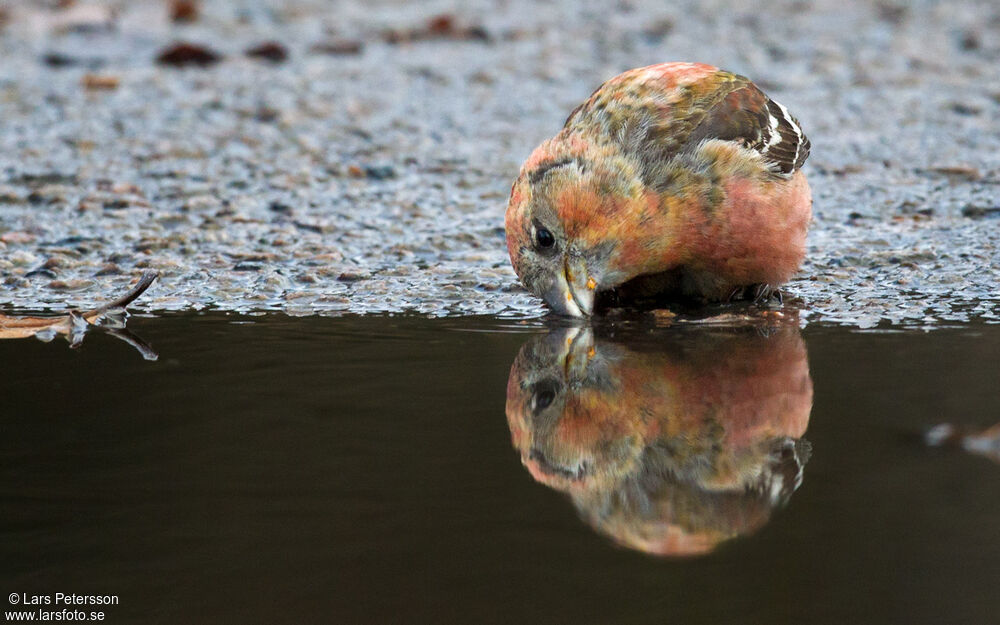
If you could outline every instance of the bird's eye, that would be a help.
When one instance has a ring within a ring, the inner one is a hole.
[[[537,414],[549,407],[553,403],[556,398],[560,385],[556,382],[552,380],[544,380],[535,384],[533,388],[532,405],[533,412]]]
[[[551,248],[555,243],[555,237],[548,229],[541,227],[536,230],[535,236],[538,247],[543,248]]]

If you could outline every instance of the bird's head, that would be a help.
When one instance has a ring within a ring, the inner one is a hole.
[[[671,245],[671,237],[664,234],[662,226],[645,227],[650,218],[658,213],[659,197],[642,184],[634,165],[612,149],[586,144],[583,139],[558,135],[537,148],[522,167],[512,189],[505,220],[508,251],[514,269],[524,286],[545,300],[555,312],[580,318],[593,314],[595,296],[649,270],[660,248]]]

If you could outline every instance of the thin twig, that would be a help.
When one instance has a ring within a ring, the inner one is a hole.
[[[149,288],[158,276],[158,272],[150,270],[143,273],[138,282],[129,292],[119,298],[86,312],[81,315],[88,323],[92,323],[98,318],[110,310],[119,309],[124,309]]]

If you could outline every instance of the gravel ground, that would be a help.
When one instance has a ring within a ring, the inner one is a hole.
[[[994,1],[845,3],[828,0],[758,3],[630,1],[600,2],[497,0],[453,3],[205,1],[192,22],[172,22],[166,2],[0,2],[0,294],[6,311],[84,306],[121,291],[147,267],[161,271],[161,279],[135,307],[147,311],[199,309],[325,314],[415,311],[431,315],[489,313],[530,318],[545,312],[539,302],[520,288],[506,258],[502,225],[507,192],[521,162],[603,80],[628,68],[670,60],[698,60],[748,75],[798,116],[814,146],[806,171],[814,188],[815,216],[806,266],[786,291],[802,306],[804,319],[871,327],[885,321],[907,326],[933,326],[974,317],[1000,320],[996,287],[1000,279],[1000,6]],[[180,68],[156,60],[178,40],[203,45],[222,58]],[[270,40],[279,44],[255,57],[245,52]]]

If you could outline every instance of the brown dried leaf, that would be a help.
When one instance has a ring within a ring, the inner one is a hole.
[[[245,54],[249,57],[263,59],[277,64],[284,62],[288,59],[289,54],[287,48],[282,44],[276,41],[270,41],[252,47],[246,50]]]
[[[190,23],[198,20],[200,13],[200,4],[195,0],[172,0],[170,4],[169,11],[170,19],[176,23]]]
[[[118,76],[93,74],[85,74],[81,81],[84,88],[90,90],[113,90],[118,88],[120,81]]]
[[[177,67],[194,66],[205,67],[216,63],[222,60],[222,55],[206,46],[184,42],[178,42],[164,49],[156,58],[157,64],[169,65]]]
[[[103,328],[99,324],[102,318],[117,312],[124,312],[126,308],[130,304],[149,288],[158,276],[156,271],[147,271],[141,277],[135,286],[123,296],[84,312],[70,311],[65,315],[54,317],[23,317],[0,315],[0,339],[16,339],[37,336],[46,340],[56,335],[66,336],[73,346],[79,345],[89,327],[96,327],[132,345],[148,360],[155,360],[157,356],[144,342],[120,327]]]
[[[490,42],[492,38],[487,30],[481,25],[460,25],[454,15],[445,13],[431,17],[423,26],[407,29],[392,29],[383,33],[383,38],[387,43],[396,44],[437,39],[458,40],[472,40],[486,42]]]
[[[929,171],[949,177],[949,178],[962,179],[969,181],[978,181],[982,176],[980,172],[976,167],[961,165],[954,165],[952,166],[944,166],[932,167]]]

